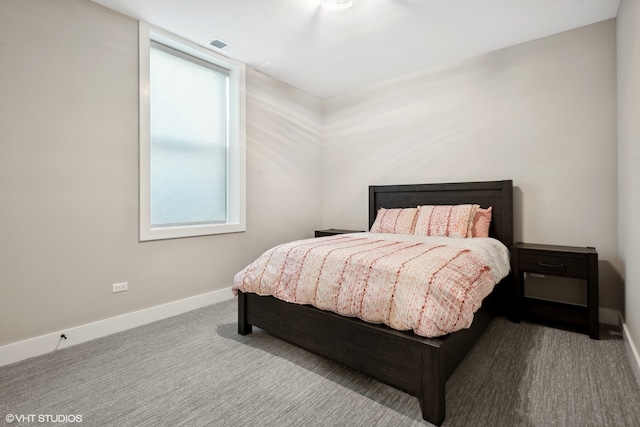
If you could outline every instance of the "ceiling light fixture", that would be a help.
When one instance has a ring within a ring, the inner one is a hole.
[[[354,6],[358,1],[359,0],[321,0],[321,4],[325,7],[329,9],[337,10],[344,9]]]

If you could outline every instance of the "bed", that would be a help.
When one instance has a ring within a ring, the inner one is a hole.
[[[445,385],[447,380],[487,327],[495,315],[504,309],[510,278],[509,274],[492,291],[475,314],[469,327],[440,337],[426,338],[409,331],[400,331],[381,324],[369,323],[353,317],[347,317],[307,305],[292,304],[270,296],[262,296],[255,293],[238,291],[238,332],[243,335],[250,334],[254,325],[274,336],[311,351],[359,370],[418,398],[424,420],[440,426],[445,418]],[[373,225],[379,209],[409,208],[421,205],[446,205],[475,204],[493,209],[489,235],[510,248],[513,242],[513,193],[511,180],[500,181],[436,184],[369,186],[369,226]]]

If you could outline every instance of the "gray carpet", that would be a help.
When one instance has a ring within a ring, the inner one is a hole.
[[[278,340],[254,327],[254,334],[242,337],[236,333],[236,300],[214,305],[152,324],[0,368],[0,414],[72,414],[81,415],[83,426],[424,426],[417,399],[359,373]],[[601,341],[590,340],[588,336],[526,323],[514,324],[499,316],[447,383],[447,417],[443,426],[640,426],[640,389],[633,376],[620,334],[603,328]],[[41,425],[37,422],[15,422],[11,425]],[[64,423],[44,423],[59,426]]]

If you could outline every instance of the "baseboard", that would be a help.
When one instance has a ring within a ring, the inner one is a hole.
[[[623,321],[622,326],[622,330],[623,338],[629,359],[630,365],[637,381],[640,386],[640,356],[638,352],[637,348],[632,340],[626,325]]]
[[[231,299],[233,295],[229,287],[221,290],[211,292],[122,315],[52,333],[6,345],[0,347],[0,366],[6,365],[81,343],[177,315],[206,306]],[[621,318],[619,311],[605,308],[599,308],[600,323],[615,325],[622,325],[624,338],[635,373],[640,384],[640,358]],[[65,334],[66,340],[60,338],[61,334]]]
[[[28,358],[40,355],[105,336],[140,326],[187,312],[209,305],[231,299],[233,295],[230,288],[211,292],[180,300],[106,319],[95,322],[66,329],[29,339],[5,345],[0,347],[0,366],[11,364]],[[63,333],[68,339],[61,339]]]
[[[620,327],[621,332],[631,368],[635,378],[640,386],[640,355],[630,335],[627,327],[625,323],[621,312],[617,310],[599,308],[600,323],[614,325]]]

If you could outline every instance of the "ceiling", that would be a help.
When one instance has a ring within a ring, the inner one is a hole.
[[[351,9],[331,10],[321,6],[319,0],[91,0],[138,20],[143,20],[204,46],[217,37],[236,49],[233,53],[227,49],[227,55],[276,79],[321,98],[326,98],[363,88],[390,79],[469,58],[481,54],[615,17],[621,0],[360,0]]]

